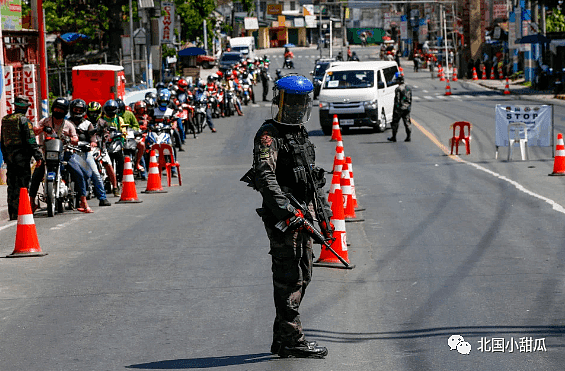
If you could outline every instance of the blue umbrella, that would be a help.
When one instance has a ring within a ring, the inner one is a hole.
[[[546,44],[550,42],[550,39],[549,39],[545,36],[541,34],[535,34],[533,35],[528,35],[516,40],[516,43],[521,44]]]
[[[291,47],[295,47],[295,45],[291,43],[288,43],[283,46],[289,48]]]
[[[64,42],[69,43],[74,43],[80,40],[81,39],[89,39],[89,36],[85,35],[85,34],[70,32],[71,33],[66,33],[60,36],[60,37]]]

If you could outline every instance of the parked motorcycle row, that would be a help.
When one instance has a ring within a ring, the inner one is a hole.
[[[268,72],[269,60],[265,57],[244,61],[233,66],[233,69],[208,76],[206,83],[198,78],[192,85],[183,78],[175,77],[169,83],[157,83],[157,93],[148,92],[144,99],[126,106],[122,101],[92,102],[88,104],[81,99],[70,102],[71,112],[76,105],[84,108],[82,116],[85,120],[76,129],[79,140],[78,144],[71,144],[69,138],[49,128],[45,128],[44,152],[45,156],[45,173],[42,192],[39,192],[35,201],[38,207],[45,203],[49,217],[66,210],[79,209],[79,200],[75,177],[67,165],[72,161],[79,167],[87,180],[87,199],[98,196],[92,173],[94,169],[98,173],[101,186],[107,195],[120,196],[124,158],[128,156],[133,164],[135,178],[145,180],[152,146],[156,144],[170,144],[176,157],[185,142],[186,136],[191,135],[195,138],[208,126],[212,132],[216,132],[212,122],[213,118],[228,117],[235,114],[243,115],[242,106],[255,101],[254,88],[261,79],[271,80]],[[100,125],[109,117],[124,117],[129,114],[135,116],[136,124],[131,126],[121,119],[116,119],[117,125]],[[94,160],[89,165],[87,156]],[[117,112],[107,112],[115,107]]]

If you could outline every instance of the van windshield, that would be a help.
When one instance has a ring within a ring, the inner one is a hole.
[[[237,54],[224,54],[221,58],[222,61],[235,61],[239,62],[241,59],[241,55]]]
[[[234,46],[236,47],[232,47],[232,50],[237,51],[244,54],[248,54],[249,52],[249,48],[246,46]]]
[[[366,88],[370,88],[374,86],[374,70],[352,70],[350,71],[330,71],[326,73],[326,78],[323,89],[347,89]]]

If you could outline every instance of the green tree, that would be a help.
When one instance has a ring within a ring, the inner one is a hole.
[[[546,32],[560,32],[565,31],[565,17],[558,8],[554,8],[550,14],[546,18]]]

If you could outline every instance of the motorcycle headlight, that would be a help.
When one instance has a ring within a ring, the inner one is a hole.
[[[375,100],[369,101],[364,102],[364,108],[369,109],[377,109],[378,107],[378,102],[376,98]]]
[[[329,108],[329,103],[327,102],[320,102],[319,104],[319,108],[323,110],[328,110]]]

